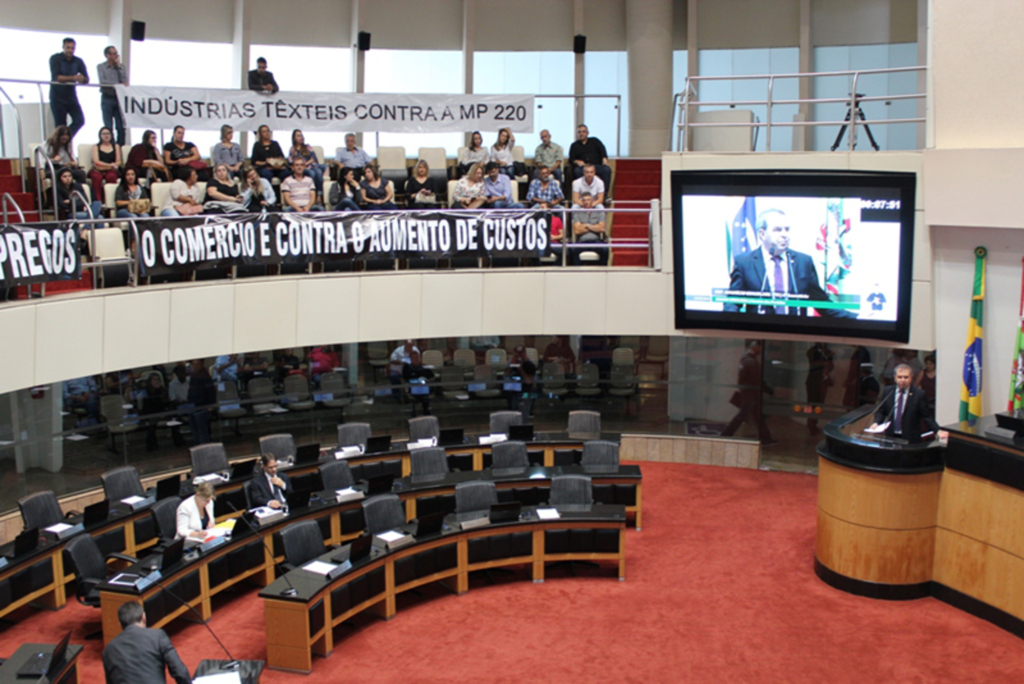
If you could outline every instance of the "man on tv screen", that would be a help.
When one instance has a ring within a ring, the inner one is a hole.
[[[812,302],[827,302],[831,301],[819,283],[817,271],[810,256],[790,249],[790,225],[786,214],[778,209],[768,209],[759,214],[756,226],[760,246],[735,258],[728,295],[733,296],[750,296],[763,299],[765,303],[724,303],[724,312],[742,312],[765,315],[807,316]],[[840,318],[855,318],[855,314],[841,309],[827,308],[815,308],[819,315]],[[808,305],[794,306],[794,300],[808,300]]]

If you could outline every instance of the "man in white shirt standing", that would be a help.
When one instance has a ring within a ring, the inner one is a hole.
[[[391,354],[388,367],[389,371],[389,380],[395,387],[393,394],[398,401],[404,401],[404,396],[399,387],[403,381],[403,365],[412,363],[412,353],[420,354],[420,351],[412,339],[407,339],[402,346],[397,347]]]

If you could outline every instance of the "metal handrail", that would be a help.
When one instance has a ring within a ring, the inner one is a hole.
[[[15,117],[17,132],[17,147],[19,164],[23,158],[22,154],[23,150],[22,145],[22,123],[20,113],[12,98],[1,86],[0,93],[10,104]],[[4,141],[4,135],[2,122],[3,118],[0,114],[0,142]],[[23,171],[20,175],[21,179],[22,194],[26,191],[26,185]],[[4,152],[6,156],[6,144]]]
[[[8,214],[8,202],[13,206],[20,219],[20,223],[25,223],[25,218],[21,208],[10,194],[11,193],[4,192],[0,198],[0,204],[2,204],[3,220],[4,225],[10,225]]]
[[[669,134],[668,149],[673,150],[689,151],[689,129],[698,127],[745,128],[766,128],[766,151],[771,151],[771,130],[773,126],[802,127],[845,125],[851,127],[847,146],[849,151],[853,151],[856,141],[856,128],[859,122],[855,112],[859,103],[898,100],[919,100],[926,97],[927,93],[916,93],[885,96],[857,96],[857,85],[859,78],[863,76],[926,71],[926,66],[880,68],[879,69],[820,72],[803,72],[788,74],[769,74],[702,76],[687,76],[685,90],[674,94],[672,104],[674,125]],[[773,98],[775,80],[828,77],[852,77],[850,97],[846,98],[804,98],[777,100]],[[699,101],[695,85],[702,81],[722,81],[727,80],[767,80],[767,94],[765,100],[729,100]],[[782,122],[772,121],[773,106],[791,105],[820,104],[826,103],[848,103],[853,114],[848,121],[804,121]],[[765,106],[767,110],[766,120],[746,123],[724,122],[690,122],[690,110],[694,107],[708,107]],[[880,119],[871,122],[877,125],[886,125],[908,123],[925,123],[925,117],[906,117],[895,119]]]
[[[38,163],[41,158],[45,163],[50,172],[51,184],[51,192],[53,199],[53,208],[55,220],[59,220],[59,213],[56,188],[55,186],[58,180],[55,167],[52,161],[46,153],[43,145],[36,145],[32,152],[37,164],[37,169],[40,168]],[[43,204],[43,175],[41,170],[37,170],[37,197],[40,214],[40,219],[42,218]]]

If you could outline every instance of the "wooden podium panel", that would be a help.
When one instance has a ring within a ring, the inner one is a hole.
[[[831,570],[845,577],[864,582],[891,585],[917,585],[931,580],[935,540],[935,527],[917,529],[889,530],[853,524],[833,517],[819,509],[815,555],[819,562]]]

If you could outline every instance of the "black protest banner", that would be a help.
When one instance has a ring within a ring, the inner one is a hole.
[[[311,213],[232,214],[224,216],[171,218],[160,221],[139,223],[142,270],[149,275],[244,265],[273,264],[302,264],[364,259],[403,258],[503,257],[524,258],[543,256],[550,253],[550,213],[544,212],[458,211],[414,212],[395,211],[376,213],[317,212]]]
[[[81,276],[81,264],[77,224],[35,223],[30,225],[0,225],[0,269],[2,273],[4,288],[61,280],[78,280]]]

